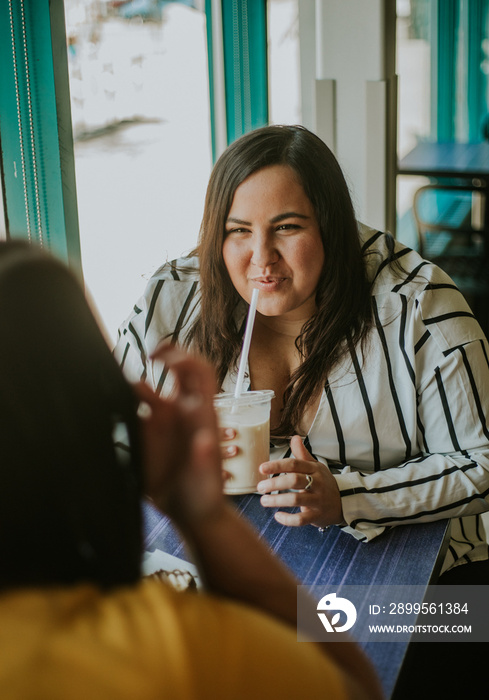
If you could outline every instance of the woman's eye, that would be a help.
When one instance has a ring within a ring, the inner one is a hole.
[[[248,229],[242,228],[234,228],[226,231],[226,236],[233,235],[240,235],[248,233]]]
[[[296,229],[300,228],[299,225],[291,223],[286,223],[288,224],[283,224],[278,227],[277,230],[280,231],[296,230]]]

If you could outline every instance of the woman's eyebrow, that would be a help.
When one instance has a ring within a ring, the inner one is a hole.
[[[292,212],[288,212],[281,214],[280,214],[274,217],[269,221],[272,223],[276,223],[280,221],[289,218],[293,218],[308,219],[311,217],[296,212],[290,211]]]
[[[285,219],[292,218],[308,219],[311,217],[292,211],[279,214],[274,217],[270,219],[270,223],[276,223]],[[251,222],[243,220],[233,217],[228,217],[226,223],[232,223],[236,224],[241,225],[251,226]]]
[[[251,222],[246,221],[238,219],[239,218],[229,217],[226,222],[227,223],[235,223],[237,224],[250,226],[251,224]]]

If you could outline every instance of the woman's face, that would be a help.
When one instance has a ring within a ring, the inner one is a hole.
[[[243,299],[249,303],[254,288],[260,289],[257,311],[266,316],[280,316],[292,320],[301,320],[312,315],[315,309],[315,295],[324,262],[324,251],[318,223],[312,204],[306,195],[293,169],[284,165],[267,166],[249,176],[236,190],[226,223],[226,232],[223,248],[223,258],[234,287]]]

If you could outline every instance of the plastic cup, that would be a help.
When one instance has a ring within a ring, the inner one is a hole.
[[[257,483],[264,478],[259,471],[260,464],[269,460],[270,450],[270,415],[271,401],[274,396],[274,392],[270,390],[244,392],[237,397],[230,393],[224,393],[216,396],[214,401],[220,427],[224,428],[231,427],[236,431],[236,438],[230,443],[224,441],[223,445],[230,444],[238,446],[238,455],[224,460],[224,469],[231,474],[224,487],[224,493],[231,495],[251,493],[256,491]]]

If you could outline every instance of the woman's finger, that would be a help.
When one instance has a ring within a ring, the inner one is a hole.
[[[285,459],[281,459],[262,463],[260,466],[260,471],[263,475],[289,473],[295,472],[300,473],[312,473],[314,470],[317,463],[315,460],[311,462],[293,458],[289,458]]]
[[[219,434],[221,443],[222,442],[232,440],[236,438],[236,431],[234,428],[228,427],[224,427],[226,428],[219,428]]]
[[[238,454],[238,448],[236,445],[222,446],[221,444],[221,456],[223,460],[228,459],[234,457]]]
[[[299,435],[295,435],[291,438],[290,445],[293,456],[297,459],[302,461],[313,462],[317,461],[306,448],[302,439]]]
[[[292,527],[298,527],[315,524],[318,519],[318,512],[314,510],[308,510],[295,513],[289,513],[282,511],[278,511],[274,516],[275,520],[280,524]]]
[[[289,473],[282,473],[272,478],[260,481],[257,486],[257,490],[261,493],[265,493],[275,491],[283,491],[289,489],[293,489],[297,490],[306,489],[309,484],[309,489],[314,480],[310,473],[296,472],[291,472]]]
[[[176,346],[166,343],[157,347],[150,359],[163,361],[167,367],[176,377],[180,392],[194,394],[200,393],[208,399],[213,397],[216,392],[216,385],[214,372],[210,365],[199,358],[190,355]]]
[[[277,494],[269,494],[263,495],[260,499],[261,506],[279,508],[300,507],[306,507],[310,508],[318,505],[318,498],[315,496],[304,491],[298,492],[289,492]]]
[[[136,395],[142,402],[147,403],[150,407],[156,405],[160,400],[159,398],[152,389],[149,385],[143,382],[139,382],[132,385],[133,390]]]

